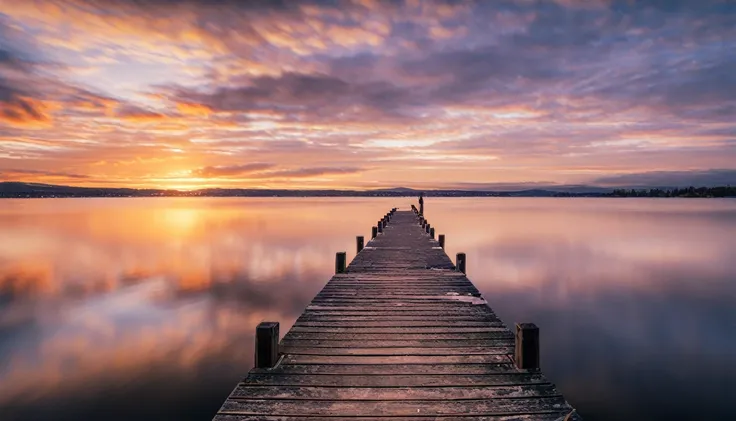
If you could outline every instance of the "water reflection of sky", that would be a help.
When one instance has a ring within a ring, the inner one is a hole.
[[[408,204],[408,199],[199,199],[4,200],[0,213],[0,411],[13,418],[79,419],[103,416],[108,419],[149,418],[208,419],[252,363],[252,331],[261,319],[280,320],[284,333],[332,273],[335,250],[354,254],[354,235],[369,235],[370,226],[390,207]],[[541,327],[543,369],[587,419],[725,419],[734,408],[736,364],[736,200],[560,199],[428,199],[426,204],[429,221],[447,236],[448,253],[467,252],[469,275],[505,322],[534,321]]]

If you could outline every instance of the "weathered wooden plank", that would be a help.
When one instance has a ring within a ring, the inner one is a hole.
[[[294,347],[308,347],[313,348],[317,347],[336,348],[359,348],[368,344],[373,348],[401,348],[405,347],[426,348],[430,348],[455,347],[463,349],[467,347],[514,347],[514,340],[511,338],[496,340],[481,339],[471,340],[462,338],[451,340],[387,340],[383,339],[369,342],[365,340],[321,340],[299,339],[284,339],[281,344],[282,352],[290,352],[285,350]]]
[[[454,288],[450,287],[446,288],[437,288],[418,290],[391,288],[377,288],[361,290],[345,291],[326,291],[315,296],[314,300],[340,299],[357,300],[389,300],[394,301],[401,300],[410,302],[423,301],[438,301],[440,302],[453,300],[454,296],[479,296],[480,294],[477,290]]]
[[[403,327],[334,327],[336,328],[324,327],[294,326],[291,328],[295,332],[341,333],[349,334],[352,333],[385,333],[389,334],[396,333],[400,334],[405,333],[468,333],[475,332],[479,333],[486,332],[503,332],[508,330],[503,327],[413,327],[409,328]]]
[[[352,273],[336,274],[330,279],[335,280],[350,280],[354,279],[363,280],[372,280],[381,281],[389,279],[402,279],[429,280],[457,280],[467,282],[471,282],[462,273],[452,270],[445,270],[436,269],[432,270],[409,270],[378,275],[373,273]],[[363,257],[361,256],[353,260],[353,262]]]
[[[429,270],[423,269],[418,270],[407,270],[394,272],[386,274],[382,273],[378,274],[369,272],[354,272],[334,275],[329,281],[350,281],[354,280],[379,282],[386,281],[408,280],[413,281],[452,281],[473,283],[460,272],[454,270],[438,269]]]
[[[457,296],[447,295],[430,295],[426,296],[416,295],[402,295],[398,294],[394,295],[388,294],[383,295],[363,296],[342,296],[328,297],[318,296],[311,302],[315,304],[320,303],[329,303],[340,302],[351,303],[362,302],[367,304],[372,303],[385,303],[397,305],[400,304],[422,304],[427,305],[444,304],[451,305],[457,302]]]
[[[474,285],[468,282],[448,281],[442,281],[424,282],[401,280],[380,282],[372,281],[344,281],[336,282],[332,281],[326,284],[324,291],[328,291],[332,289],[344,288],[347,290],[360,290],[383,289],[396,289],[400,290],[428,288],[428,289],[437,288],[455,288],[472,290],[476,289]]]
[[[421,296],[436,295],[444,296],[457,294],[464,295],[470,295],[480,292],[476,289],[468,286],[444,285],[435,285],[431,286],[382,286],[358,287],[328,286],[315,297],[320,297],[330,295],[354,295],[358,294],[366,296],[384,294],[391,294],[396,295],[401,294]]]
[[[473,375],[465,374],[450,374],[446,375],[428,374],[409,375],[393,374],[371,375],[326,375],[322,374],[300,375],[254,374],[249,374],[246,379],[248,383],[255,384],[334,387],[456,387],[481,386],[494,387],[500,385],[516,385],[538,383],[549,383],[544,377],[538,374],[533,374],[513,372]]]
[[[468,306],[457,307],[444,309],[438,309],[434,311],[428,311],[425,309],[417,309],[397,307],[359,310],[361,309],[353,310],[337,309],[333,310],[327,309],[318,309],[314,310],[310,309],[304,310],[303,316],[341,317],[342,316],[361,316],[366,317],[375,316],[390,317],[388,316],[405,317],[413,317],[434,316],[441,317],[445,316],[466,317],[498,317],[492,310],[486,310],[487,307],[479,306],[472,307]]]
[[[348,279],[344,279],[333,278],[326,283],[326,286],[335,285],[360,288],[377,286],[386,287],[395,287],[399,288],[409,286],[425,286],[430,287],[438,285],[453,285],[469,287],[476,287],[473,283],[459,275],[453,278],[436,276],[423,277],[418,275],[412,275],[397,277],[393,277],[389,274],[381,274],[380,277],[375,277],[371,278],[358,276],[354,276]]]
[[[533,413],[520,415],[520,414],[500,416],[480,415],[458,415],[436,416],[427,417],[422,415],[414,416],[395,416],[385,417],[381,416],[373,417],[351,417],[349,421],[422,421],[431,420],[454,421],[562,421],[566,414],[555,410],[549,411],[541,411]],[[326,415],[322,416],[310,416],[306,418],[303,416],[291,416],[279,415],[275,416],[267,415],[255,415],[241,414],[235,415],[219,414],[216,419],[220,421],[300,421],[306,419],[310,421],[334,421],[339,418]],[[568,421],[580,421],[579,417],[573,415]]]
[[[274,369],[265,371],[261,370],[255,370],[251,373],[258,374],[281,375],[295,374],[325,376],[323,375],[366,376],[384,376],[388,375],[405,376],[415,375],[420,376],[460,376],[484,374],[510,374],[518,376],[520,383],[527,382],[537,382],[541,379],[540,375],[518,371],[510,361],[504,363],[480,364],[444,364],[440,365],[430,364],[406,364],[384,365],[380,364],[372,365],[361,364],[353,365],[348,364],[338,365],[326,364],[322,365],[318,364],[302,365],[297,364],[281,365]]]
[[[339,291],[326,291],[315,296],[315,299],[337,299],[342,298],[354,300],[358,299],[363,300],[401,299],[408,300],[448,300],[450,297],[459,295],[464,296],[474,296],[479,294],[478,290],[454,288],[437,288],[421,290],[397,289],[376,289],[367,290]]]
[[[306,311],[297,319],[297,321],[330,322],[336,322],[345,321],[349,322],[368,321],[372,322],[379,321],[439,321],[472,322],[483,321],[493,322],[498,320],[495,315],[478,313],[462,314],[445,313],[441,315],[435,314],[408,315],[404,314],[380,313],[353,315],[340,314],[336,315]]]
[[[508,355],[513,351],[510,349],[493,348],[497,350],[498,354],[475,355],[389,355],[375,356],[341,355],[296,355],[290,354],[285,357],[281,364],[392,364],[446,364],[469,363],[497,363],[501,362],[505,363],[511,361]]]
[[[409,278],[403,279],[399,278],[389,279],[386,278],[382,280],[363,280],[359,279],[345,280],[332,280],[325,284],[325,288],[336,288],[340,287],[345,288],[359,289],[382,288],[419,288],[424,287],[428,288],[447,287],[451,287],[475,289],[475,285],[467,280],[449,279],[444,279],[440,278],[423,280],[414,278]]]
[[[424,284],[453,283],[468,285],[474,285],[462,273],[454,271],[448,271],[443,274],[446,271],[424,270],[420,270],[412,272],[404,271],[399,274],[393,272],[377,274],[373,274],[368,272],[339,274],[332,277],[327,283],[367,284],[382,284],[401,285],[405,283],[410,284]]]
[[[411,312],[424,312],[431,311],[432,303],[393,301],[386,300],[376,303],[372,306],[369,301],[359,300],[346,300],[348,301],[315,302],[304,310],[307,311],[354,311],[390,314],[406,311]],[[484,310],[488,306],[468,303],[453,303],[437,302],[437,308],[435,309],[438,314],[455,314],[460,315],[474,311],[481,312],[488,314],[496,314],[491,310]],[[351,306],[354,310],[348,310]]]
[[[350,304],[332,304],[328,303],[320,304],[310,304],[306,310],[333,311],[344,311],[348,310],[381,312],[386,311],[428,311],[435,310],[440,312],[457,311],[461,311],[465,309],[481,311],[489,307],[482,305],[472,305],[468,303],[460,302],[455,302],[439,303],[434,306],[421,303],[420,304],[408,303],[395,302],[391,303],[376,303],[373,305],[348,303]]]
[[[329,387],[307,386],[276,386],[254,385],[247,383],[240,383],[231,395],[231,398],[262,399],[324,400],[449,400],[465,400],[543,397],[553,397],[560,396],[553,384],[511,385],[500,385],[492,387],[385,387]]]
[[[416,320],[411,321],[407,320],[402,321],[398,320],[386,320],[372,321],[368,320],[350,321],[313,321],[309,320],[298,320],[293,327],[323,327],[346,328],[366,328],[379,327],[384,328],[423,328],[446,327],[454,328],[455,327],[478,327],[480,328],[493,327],[501,328],[505,326],[500,321],[482,320],[477,321],[433,320],[424,321]]]
[[[283,339],[311,339],[315,340],[356,341],[404,340],[423,340],[427,341],[436,340],[461,340],[465,339],[469,340],[492,339],[514,339],[513,334],[507,330],[499,330],[492,332],[451,332],[447,333],[419,332],[406,333],[402,332],[394,333],[356,333],[334,332],[302,332],[290,331]]]
[[[408,293],[413,291],[419,295],[429,295],[428,293],[434,293],[443,294],[455,292],[458,293],[470,293],[478,291],[473,285],[445,285],[441,284],[413,286],[411,285],[388,285],[380,286],[376,285],[368,287],[366,286],[343,286],[345,285],[334,286],[328,284],[319,294],[323,295],[333,293],[333,294],[368,293],[379,291],[399,291]]]
[[[468,295],[471,295],[478,292],[475,288],[437,285],[432,287],[419,287],[413,288],[405,287],[401,288],[395,287],[348,288],[334,287],[327,288],[315,297],[338,296],[366,296],[393,295],[422,296]]]
[[[433,311],[419,310],[406,310],[397,311],[389,310],[379,311],[375,310],[365,311],[358,311],[336,310],[332,311],[326,310],[306,310],[301,316],[310,317],[338,317],[342,318],[361,317],[422,317],[433,316],[438,318],[457,317],[471,317],[476,318],[486,316],[491,317],[495,317],[495,313],[489,310],[483,310],[489,307],[475,306],[477,307],[458,307],[454,309],[441,311],[437,310]]]
[[[363,300],[383,299],[398,300],[402,298],[406,301],[429,300],[440,301],[449,300],[454,296],[479,296],[479,291],[468,288],[444,287],[435,287],[431,288],[415,289],[401,288],[374,288],[358,290],[328,290],[315,296],[315,300],[344,298],[349,299],[365,299]]]
[[[393,279],[381,281],[358,280],[342,281],[331,281],[326,284],[325,288],[371,289],[376,288],[400,289],[452,287],[474,289],[475,285],[467,281],[449,280],[443,280],[439,279],[430,281],[403,279]]]
[[[345,417],[380,415],[405,416],[420,414],[431,415],[493,415],[520,414],[555,409],[561,413],[566,409],[570,408],[561,396],[551,397],[504,399],[448,400],[442,402],[414,400],[392,401],[365,401],[321,400],[317,401],[299,400],[239,399],[227,400],[221,409],[222,413],[237,414],[300,415],[307,416],[311,415],[338,414]]]
[[[363,347],[341,347],[337,348],[327,347],[319,347],[313,348],[302,346],[291,346],[282,344],[281,348],[282,352],[290,356],[301,355],[330,356],[393,356],[397,355],[404,356],[431,356],[480,355],[496,355],[501,354],[505,355],[513,353],[513,346],[489,347],[468,346],[462,347],[364,347],[370,345],[365,343]]]

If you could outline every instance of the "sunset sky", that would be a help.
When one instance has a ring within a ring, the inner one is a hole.
[[[338,188],[476,188],[484,186],[551,184],[627,185],[634,184],[736,184],[736,1],[672,0],[623,1],[603,0],[510,1],[267,1],[0,0],[0,181],[24,181],[85,186],[190,188],[209,187]]]

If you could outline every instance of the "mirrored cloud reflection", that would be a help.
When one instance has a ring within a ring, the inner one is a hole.
[[[732,200],[694,200],[536,199],[478,199],[427,200],[428,218],[447,235],[448,254],[464,251],[468,256],[468,274],[500,317],[511,327],[515,322],[532,321],[540,326],[543,370],[588,420],[640,419],[645,420],[685,420],[726,419],[734,412],[733,393],[736,387],[736,281],[736,202]]]
[[[280,320],[284,334],[333,271],[334,251],[345,250],[354,254],[354,235],[370,230],[371,221],[386,210],[389,204],[344,201],[339,205],[325,201],[299,200],[282,201],[213,199],[157,200],[70,200],[4,201],[0,217],[0,353],[0,407],[8,416],[54,418],[59,411],[75,420],[100,415],[113,419],[154,418],[163,414],[180,419],[204,419],[213,414],[232,388],[252,365],[253,331],[260,320]]]
[[[365,235],[387,207],[407,205],[411,199],[202,199],[4,200],[0,220],[0,406],[9,418],[117,419],[208,419],[252,363],[253,329],[261,319],[280,320],[283,334],[332,273],[334,251],[354,252],[354,235]],[[447,236],[447,253],[467,252],[469,276],[505,322],[532,321],[541,326],[543,370],[587,419],[720,419],[734,410],[728,395],[734,389],[736,341],[732,334],[736,319],[736,266],[736,202],[727,200],[573,199],[426,199],[428,220]]]

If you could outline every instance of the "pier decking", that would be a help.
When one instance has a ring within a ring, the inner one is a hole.
[[[214,419],[218,421],[253,420],[417,420],[581,420],[561,394],[536,367],[536,361],[531,361],[531,369],[519,368],[521,358],[539,359],[533,348],[538,346],[532,334],[531,353],[515,356],[516,341],[522,341],[499,320],[472,283],[458,270],[437,241],[421,225],[419,216],[413,211],[394,211],[389,221],[344,270],[338,258],[337,273],[316,296],[280,343],[274,367],[252,369],[226,400]],[[259,336],[260,346],[267,346]]]

